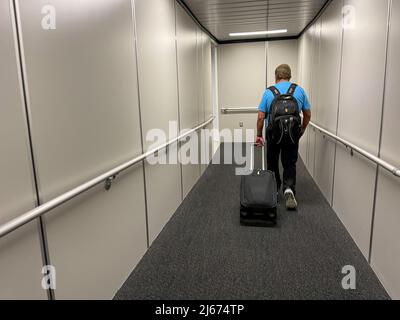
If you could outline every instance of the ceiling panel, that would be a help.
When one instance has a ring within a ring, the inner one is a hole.
[[[247,39],[265,38],[265,35],[255,36],[229,37],[229,33],[261,31],[283,29],[287,29],[288,33],[269,35],[270,38],[279,37],[289,37],[299,35],[304,28],[313,20],[324,6],[327,0],[250,0],[246,1],[242,0],[183,0],[182,2],[186,5],[203,26],[220,41],[240,40]]]

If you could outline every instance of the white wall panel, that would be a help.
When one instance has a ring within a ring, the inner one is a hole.
[[[399,274],[400,262],[399,232],[400,218],[399,212],[400,204],[400,187],[399,178],[395,177],[391,174],[381,169],[379,173],[377,201],[376,205],[374,229],[371,260],[372,267],[387,290],[393,299],[400,299],[400,278]],[[397,161],[397,165],[400,166],[400,161]]]
[[[39,175],[40,193],[43,200],[47,200],[141,153],[140,133],[136,75],[130,0],[119,0],[111,2],[107,0],[88,0],[83,3],[78,0],[67,1],[51,0],[46,3],[54,5],[57,11],[57,29],[45,31],[40,25],[42,3],[37,1],[19,1],[21,21],[32,121],[33,140]]]
[[[212,159],[213,153],[213,139],[211,135],[211,132],[213,128],[213,126],[211,123],[198,133],[200,133],[200,147],[201,155],[200,153],[201,167],[201,173],[202,175],[207,168]]]
[[[176,5],[177,19],[177,46],[178,68],[179,92],[180,116],[181,129],[190,129],[197,126],[199,124],[198,103],[198,98],[199,92],[197,75],[197,29],[196,25],[192,19],[184,10],[180,5]]]
[[[211,56],[212,76],[211,74],[212,79],[211,83],[212,93],[212,104],[214,120],[213,123],[213,130],[219,130],[219,124],[220,112],[218,109],[218,55],[217,46],[213,42],[211,45]],[[215,134],[213,138],[213,154],[217,151],[220,145],[220,140],[218,134]]]
[[[183,9],[180,5],[176,5],[177,21],[177,49],[178,67],[180,124],[182,130],[194,128],[200,123],[199,118],[199,88],[197,52],[197,27],[192,19]],[[200,172],[199,164],[182,165],[182,179],[183,197],[187,195],[199,178]]]
[[[198,27],[197,28],[197,56],[196,54],[197,60],[197,77],[199,94],[198,95],[198,115],[199,123],[204,121],[205,117],[204,106],[204,95],[203,62],[203,34],[202,30]]]
[[[375,220],[371,262],[375,270],[394,300],[395,299],[400,299],[400,235],[399,231],[400,221],[400,196],[400,179],[382,170],[379,173],[375,216]],[[398,95],[398,91],[400,80],[400,64],[398,58],[400,55],[400,0],[393,1],[389,44],[384,113],[381,150],[381,157],[388,162],[400,168],[400,141],[398,131],[398,121],[400,114]]]
[[[38,167],[40,194],[43,202],[105,171],[142,152],[140,133],[135,50],[131,0],[106,0],[68,1],[50,0],[45,3],[53,5],[57,13],[57,30],[44,30],[40,26],[42,1],[18,1],[24,46],[26,73],[28,83],[34,147]],[[146,247],[143,178],[142,170],[140,166],[130,175],[120,175],[110,193],[104,192],[101,186],[46,217],[51,262],[56,266],[58,283],[56,298],[111,298],[141,257]],[[112,265],[117,261],[119,266]]]
[[[212,94],[212,73],[211,50],[211,41],[209,37],[204,33],[205,40],[203,48],[204,60],[204,79],[205,87],[204,85],[205,93],[204,91],[205,101],[204,111],[205,113],[205,120],[207,120],[213,115]]]
[[[210,70],[207,70],[207,68],[211,68],[211,61],[209,55],[211,55],[211,51],[207,51],[206,47],[209,40],[203,31],[197,28],[197,46],[198,54],[197,52],[198,64],[198,70],[199,92],[199,122],[202,123],[206,120],[206,108],[208,112],[209,111],[211,99],[210,84],[211,79]],[[210,79],[206,78],[210,75]]]
[[[306,131],[300,141],[299,146],[299,154],[302,160],[307,167],[308,159],[308,140],[309,130],[306,130]]]
[[[316,154],[315,150],[316,150],[317,139],[317,135],[316,131],[311,128],[310,129],[308,133],[308,162],[307,167],[312,177],[315,178],[315,168],[316,158]]]
[[[321,18],[310,28],[311,38],[311,61],[310,65],[311,69],[310,88],[307,91],[312,108],[312,115],[313,119],[317,119],[319,106],[318,91],[320,84],[319,66],[320,62],[320,46],[321,24]],[[312,129],[310,128],[308,135],[308,160],[307,164],[309,172],[313,177],[315,176],[316,148],[317,133]]]
[[[181,169],[179,164],[162,164],[152,165],[147,163],[145,168],[146,176],[146,192],[147,198],[148,220],[149,234],[150,244],[156,239],[158,235],[175,212],[182,200],[181,175]],[[170,153],[174,153],[177,158],[177,150],[176,145],[169,148],[169,153],[163,152],[158,153],[160,157],[169,157]]]
[[[335,158],[335,149],[336,145],[335,141],[331,139],[324,136],[317,132],[316,134],[315,149],[316,150],[315,157],[315,180],[326,199],[330,204],[332,201],[332,196],[334,168],[335,164],[334,160]]]
[[[175,0],[135,0],[137,32],[138,62],[139,77],[143,132],[144,145],[147,147],[152,143],[146,141],[145,137],[148,131],[155,128],[168,132],[168,125],[169,121],[178,121],[178,95],[176,51],[175,34]]]
[[[388,0],[379,1],[371,0],[346,0],[345,4],[354,7],[356,15],[353,27],[349,27],[344,30],[343,49],[343,58],[339,123],[339,136],[345,138],[375,154],[378,152],[382,103],[386,53],[386,42],[388,11]],[[354,121],[357,114],[362,116],[363,121]]]
[[[109,191],[105,191],[104,186],[100,185],[50,213],[46,218],[48,234],[49,250],[51,254],[51,263],[55,266],[57,273],[57,289],[55,293],[57,299],[112,299],[128,277],[144,254],[147,249],[143,174],[142,163],[119,175]]]
[[[387,68],[386,71],[385,95],[382,133],[381,154],[380,156],[385,160],[390,162],[396,165],[400,165],[400,142],[397,128],[400,111],[398,97],[398,92],[400,80],[400,65],[398,57],[400,56],[400,0],[394,0],[392,7],[392,14],[390,22],[391,24],[389,36]]]
[[[138,58],[141,110],[144,139],[150,129],[160,129],[169,135],[169,121],[178,121],[178,83],[175,19],[175,0],[135,0],[136,11]],[[156,238],[181,202],[182,195],[181,180],[181,170],[179,165],[152,165],[146,164],[146,189],[150,243]],[[152,144],[148,141],[144,141],[146,148]],[[172,133],[168,138],[172,138],[177,135]]]
[[[212,102],[211,74],[211,67],[212,69],[211,60],[211,42],[208,36],[203,32],[203,47],[202,51],[203,57],[203,79],[204,111],[204,121],[206,121],[211,117],[213,113]],[[201,167],[201,173],[204,173],[211,159],[210,147],[212,144],[212,139],[207,134],[202,141],[202,149],[204,153],[204,160]],[[212,129],[212,125],[207,128],[204,128],[209,130]]]
[[[352,157],[349,151],[338,144],[336,156],[336,163],[334,193],[333,208],[355,241],[366,258],[368,257],[369,249],[370,235],[373,201],[374,197],[376,168],[374,164],[370,162],[363,157],[356,154]]]
[[[291,67],[292,71],[292,82],[298,82],[298,40],[286,40],[282,41],[275,41],[267,42],[267,86],[275,85],[275,68],[281,64],[287,64]]]
[[[315,35],[315,26],[311,26],[304,34],[300,41],[300,50],[299,48],[300,62],[299,83],[305,90],[307,93],[311,104],[312,102],[313,93],[312,78],[313,74],[315,71],[315,62],[313,58],[315,54],[314,49]],[[311,150],[310,139],[312,134],[314,138],[314,133],[308,128],[305,134],[300,141],[299,150],[301,156],[306,165],[307,168],[313,167],[313,162],[311,163],[310,148]],[[314,117],[315,113],[316,106],[312,105],[312,112]]]
[[[319,66],[318,73],[316,78],[319,83],[317,90],[318,100],[318,112],[313,120],[326,129],[332,132],[336,132],[337,122],[337,115],[339,99],[339,87],[341,60],[342,36],[342,0],[337,1],[333,1],[324,13],[321,18],[320,51]]]
[[[35,221],[0,239],[0,267],[1,271],[0,280],[0,299],[3,300],[42,300],[47,299],[47,292],[41,287],[42,276],[41,271],[43,266],[38,231],[37,222]],[[26,207],[20,206],[18,211],[14,211],[14,213],[21,214],[31,209]],[[1,225],[9,220],[0,221]]]
[[[306,42],[307,36],[307,32],[304,36],[299,39],[298,62],[298,79],[300,84],[305,88],[306,82],[305,80],[309,74],[309,73],[305,66],[306,62],[307,52],[308,47]],[[308,134],[309,130],[306,131],[299,143],[299,154],[303,161],[307,167],[308,159]]]
[[[314,122],[331,132],[336,133],[339,96],[339,90],[341,62],[342,32],[342,1],[334,1],[327,9],[324,13],[321,18],[320,53],[320,60],[317,77],[319,84],[317,93],[318,99],[317,113],[314,116]],[[315,179],[321,190],[330,203],[332,200],[332,194],[334,167],[335,149],[336,147],[335,142],[330,139],[324,139],[322,135],[317,133],[316,141],[315,166]]]
[[[258,106],[264,93],[266,86],[266,54],[265,43],[261,42],[257,43],[234,44],[218,46],[218,65],[219,109],[226,107],[253,107]],[[238,123],[243,122],[243,129],[254,129],[254,137],[256,133],[256,123],[257,117],[255,113],[249,114],[220,114],[220,130],[227,128],[231,130],[236,129],[241,129]],[[241,139],[245,140],[245,133]]]
[[[338,135],[377,155],[379,141],[386,53],[386,44],[388,9],[388,1],[358,0],[348,0],[344,3],[354,7],[356,18],[353,24],[344,30],[340,104]],[[334,191],[334,208],[365,256],[368,257],[374,193],[376,166],[357,157],[351,157],[349,153],[338,148],[336,159],[335,184]]]
[[[198,133],[191,134],[191,141],[186,141],[181,143],[180,156],[186,159],[188,156],[189,158],[194,157],[194,162],[187,164],[182,164],[182,186],[183,198],[185,198],[197,182],[200,177],[200,169],[199,138]],[[186,151],[190,148],[192,142],[194,142],[195,140],[197,144],[193,145],[197,147],[194,152],[192,150]]]
[[[312,94],[312,84],[311,82],[314,63],[313,59],[314,49],[313,42],[314,44],[314,36],[315,26],[311,26],[305,33],[301,39],[302,45],[301,43],[302,49],[300,50],[301,54],[301,74],[299,77],[299,84],[305,89],[309,96],[310,101],[311,100]]]
[[[0,0],[0,113],[0,172],[3,182],[0,187],[0,225],[35,207],[35,195],[27,129],[25,113],[20,85],[14,40],[12,13],[9,0]],[[35,221],[5,237],[0,239],[0,299],[47,299],[46,293],[41,286],[41,278],[42,258],[36,221]]]

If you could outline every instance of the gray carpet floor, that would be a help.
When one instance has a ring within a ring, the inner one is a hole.
[[[360,251],[323,196],[302,162],[298,162],[298,183],[297,196],[299,203],[299,212],[287,212],[281,205],[279,211],[278,227],[271,229],[265,228],[243,227],[239,225],[239,200],[240,178],[235,175],[235,165],[210,165],[204,174],[161,233],[115,297],[120,300],[131,299],[188,299],[223,300],[238,299],[242,300],[281,299],[390,299]],[[347,265],[353,265],[356,270],[357,290],[344,290],[341,284],[343,276],[342,268]]]

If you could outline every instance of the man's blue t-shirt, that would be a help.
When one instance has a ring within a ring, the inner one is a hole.
[[[308,99],[308,98],[303,88],[298,86],[295,91],[293,95],[296,99],[298,101],[299,111],[304,111],[312,109]],[[271,105],[275,97],[271,90],[267,89],[264,94],[261,102],[259,106],[259,111],[264,113],[269,114]],[[292,83],[286,81],[284,82],[280,82],[274,85],[281,94],[286,94],[288,91]]]

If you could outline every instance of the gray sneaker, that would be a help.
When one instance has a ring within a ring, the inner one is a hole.
[[[285,202],[286,204],[286,208],[289,210],[297,210],[297,202],[294,194],[292,190],[290,189],[286,189],[284,193]]]

